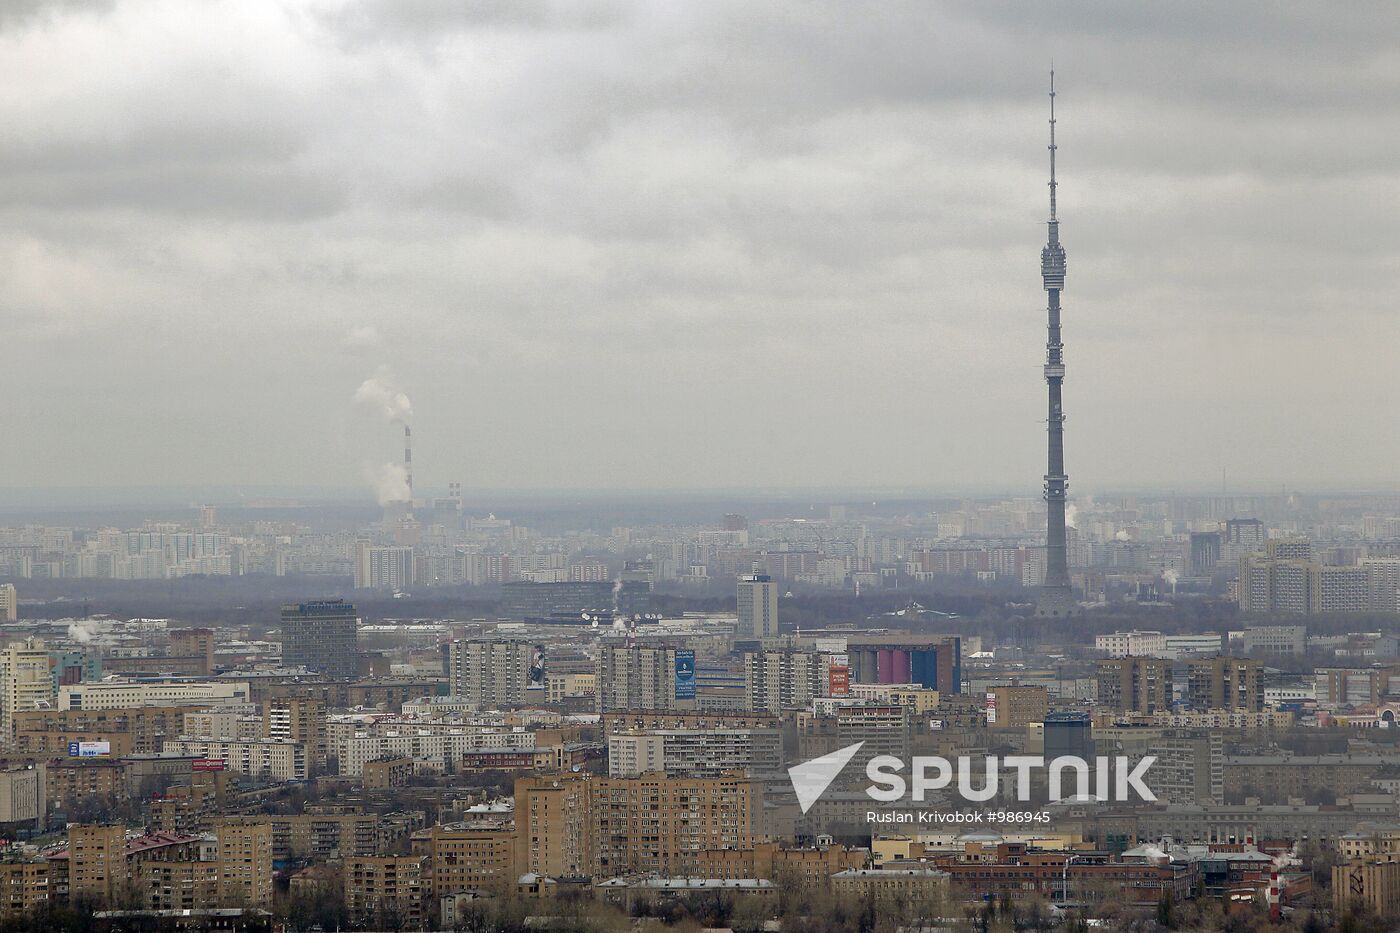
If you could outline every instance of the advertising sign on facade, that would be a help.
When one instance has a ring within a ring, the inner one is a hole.
[[[674,695],[676,699],[694,699],[696,695],[696,680],[695,653],[693,649],[676,650],[675,659],[675,691]]]

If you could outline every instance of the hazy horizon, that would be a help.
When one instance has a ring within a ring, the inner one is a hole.
[[[1044,297],[1038,273],[1046,210],[1047,69],[1057,68],[1061,231],[1068,251],[1066,437],[1070,494],[1137,489],[1227,491],[1395,489],[1400,436],[1393,432],[1397,221],[1400,14],[1386,6],[1336,12],[1308,3],[1180,4],[1135,8],[1094,0],[1039,6],[1003,2],[694,4],[319,0],[297,5],[116,0],[26,0],[0,9],[0,115],[10,129],[0,147],[0,314],[11,348],[0,382],[9,401],[0,504],[26,491],[288,487],[372,492],[403,447],[397,419],[411,417],[419,493],[457,481],[469,491],[975,489],[1038,497],[1044,466]]]

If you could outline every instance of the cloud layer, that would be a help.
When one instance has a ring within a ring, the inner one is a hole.
[[[1067,245],[1068,466],[1076,488],[1214,485],[1224,466],[1238,483],[1330,486],[1391,480],[1400,445],[1393,423],[1399,228],[1400,15],[1382,3],[1337,15],[1317,4],[1181,2],[1129,8],[1102,0],[1036,5],[989,0],[858,5],[833,2],[576,3],[323,0],[308,4],[22,1],[0,17],[0,323],[10,348],[0,381],[13,416],[0,459],[9,486],[214,482],[359,485],[363,461],[393,459],[397,435],[359,423],[348,401],[370,366],[388,360],[413,398],[420,484],[493,487],[910,485],[1038,490],[1043,458],[1043,298],[1037,275],[1045,209],[1045,72],[1053,55],[1059,78],[1062,231]]]

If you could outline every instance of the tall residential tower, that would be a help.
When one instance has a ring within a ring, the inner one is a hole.
[[[1065,282],[1066,254],[1060,242],[1056,206],[1057,182],[1055,172],[1056,155],[1053,71],[1050,80],[1050,160],[1048,241],[1042,252],[1041,268],[1044,287],[1048,294],[1048,331],[1044,372],[1048,390],[1048,468],[1044,480],[1044,496],[1047,506],[1046,567],[1043,586],[1037,602],[1037,616],[1061,617],[1074,614],[1077,610],[1067,566],[1066,519],[1067,477],[1064,466],[1062,388],[1065,371],[1060,320],[1060,294]]]

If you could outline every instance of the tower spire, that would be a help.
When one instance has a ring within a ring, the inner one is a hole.
[[[1049,127],[1050,133],[1049,151],[1050,165],[1049,193],[1050,203],[1050,222],[1056,222],[1057,216],[1056,146],[1055,137],[1055,127],[1056,123],[1055,110],[1054,70],[1052,64],[1050,72],[1050,87],[1049,91],[1050,107]]]

